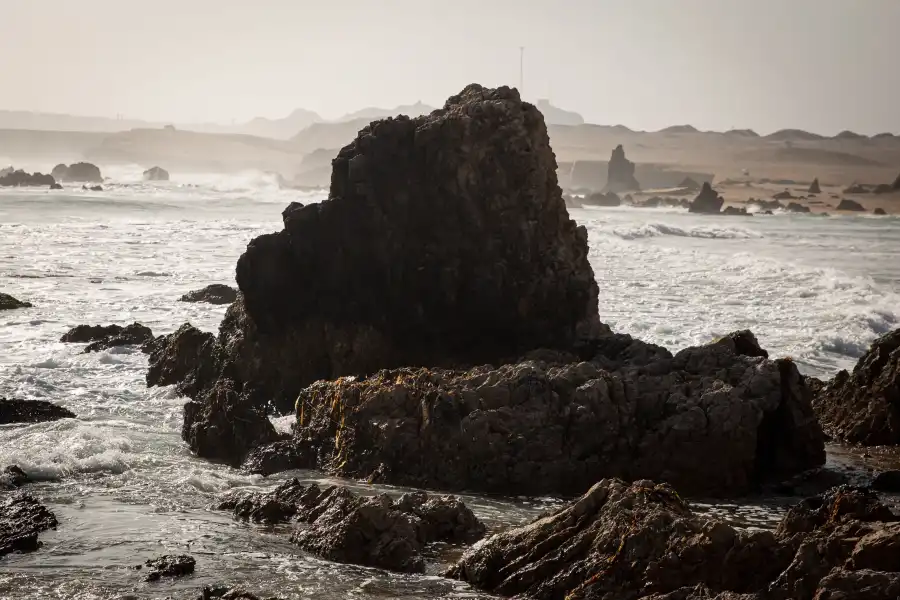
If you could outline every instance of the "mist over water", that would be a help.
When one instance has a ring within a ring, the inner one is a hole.
[[[177,302],[182,293],[213,283],[234,284],[234,265],[251,238],[281,229],[281,211],[290,201],[317,202],[325,196],[280,189],[273,175],[255,172],[231,176],[174,173],[172,182],[144,183],[136,166],[108,170],[103,194],[70,189],[59,192],[0,190],[0,290],[35,304],[33,309],[0,312],[0,396],[51,400],[77,413],[78,420],[0,428],[0,466],[16,464],[41,481],[29,488],[59,516],[59,529],[41,535],[45,547],[32,554],[6,556],[0,575],[0,598],[101,599],[130,594],[137,598],[188,597],[203,585],[218,582],[243,583],[254,592],[294,598],[488,598],[462,585],[435,576],[455,556],[452,548],[441,549],[427,576],[407,576],[322,561],[300,553],[287,540],[286,531],[245,525],[208,508],[218,495],[236,486],[273,486],[283,477],[265,479],[192,457],[180,437],[183,402],[171,388],[145,388],[146,357],[133,347],[81,355],[82,346],[58,343],[61,335],[77,324],[144,323],[157,334],[169,333],[185,322],[215,332],[226,308]],[[774,356],[793,356],[804,373],[825,377],[851,365],[877,335],[897,327],[900,303],[900,224],[898,218],[775,216],[755,217],[699,216],[673,210],[619,208],[570,212],[589,232],[590,258],[600,289],[600,316],[615,329],[675,350],[709,341],[732,330],[750,328]],[[526,521],[557,501],[465,497],[467,503],[493,528]],[[172,582],[144,584],[130,567],[164,552],[189,552],[197,558],[197,575]],[[745,526],[772,526],[773,509],[744,504],[730,510]],[[358,484],[362,492],[401,490]],[[301,473],[304,479],[328,482],[319,473]]]

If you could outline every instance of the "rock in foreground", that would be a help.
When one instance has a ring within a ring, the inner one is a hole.
[[[282,523],[290,521],[305,524],[295,530],[292,539],[299,547],[323,558],[337,562],[377,567],[400,572],[424,572],[424,561],[421,554],[426,544],[437,541],[471,543],[484,536],[485,528],[460,500],[452,496],[429,496],[424,493],[406,494],[395,501],[386,495],[362,497],[343,487],[333,486],[321,490],[316,484],[304,486],[294,478],[268,493],[231,492],[217,508],[221,510],[231,510],[237,518],[268,524]]]
[[[842,370],[816,394],[813,400],[814,410],[828,432],[844,442],[869,446],[900,444],[900,328],[877,339],[866,354],[859,360],[852,373]]]
[[[692,201],[689,208],[689,212],[693,213],[710,214],[719,214],[725,200],[719,196],[712,188],[708,182],[704,182],[701,190],[697,197]]]
[[[819,600],[845,598],[889,599],[900,586],[900,523],[869,491],[842,487],[793,508],[776,531],[738,531],[729,525],[697,516],[671,487],[643,480],[630,484],[609,478],[594,485],[585,495],[565,507],[530,524],[491,537],[468,552],[447,574],[482,589],[507,596],[523,596],[540,600],[620,599]],[[860,594],[865,583],[868,595],[839,595],[840,588]]]
[[[34,305],[25,301],[21,301],[5,293],[0,293],[0,311],[5,310],[10,310],[22,308],[30,308]]]
[[[236,300],[238,292],[232,287],[222,284],[212,284],[199,290],[192,291],[182,296],[179,300],[183,302],[202,302],[219,305],[224,304],[231,304]]]
[[[29,495],[20,493],[8,493],[0,497],[0,558],[10,553],[17,552],[31,552],[37,550],[41,544],[38,539],[40,533],[49,529],[55,529],[57,525],[56,517],[52,512]]]
[[[75,414],[64,408],[48,402],[39,400],[23,400],[0,398],[0,424],[23,423],[36,423],[52,421],[67,418],[75,418]]]
[[[144,171],[142,175],[145,181],[169,181],[170,177],[168,172],[160,167],[156,166],[151,168]]]
[[[117,325],[101,326],[79,325],[69,331],[61,337],[60,341],[64,343],[90,343],[84,350],[85,353],[95,352],[119,346],[134,345],[142,345],[154,339],[151,329],[137,322],[124,327]]]

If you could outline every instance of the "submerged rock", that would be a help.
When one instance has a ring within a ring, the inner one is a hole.
[[[704,182],[701,190],[697,197],[692,201],[688,209],[690,213],[713,214],[718,214],[724,203],[724,199],[716,193],[708,182]]]
[[[857,212],[864,212],[866,208],[859,203],[853,200],[847,199],[842,199],[837,206],[836,210],[850,211]]]
[[[231,304],[236,300],[238,292],[232,287],[222,284],[212,284],[199,290],[192,291],[182,296],[179,300],[183,302],[202,302],[219,305],[224,304]]]
[[[624,149],[622,145],[618,145],[612,152],[608,165],[608,173],[606,186],[603,191],[607,193],[611,192],[617,194],[630,191],[638,191],[641,189],[639,184],[634,175],[635,169],[635,164],[626,158]]]
[[[430,542],[470,543],[482,538],[486,529],[459,499],[452,496],[430,496],[422,492],[404,495],[395,501],[386,495],[362,497],[344,487],[332,486],[321,490],[316,484],[305,486],[294,478],[268,493],[231,492],[218,506],[218,510],[230,510],[238,518],[259,523],[273,524],[291,521],[306,525],[295,529],[292,539],[299,547],[320,557],[337,562],[377,567],[400,572],[424,572],[423,548]]]
[[[723,210],[721,214],[725,215],[738,216],[753,216],[752,213],[748,213],[746,209],[742,207],[740,208],[732,206],[728,206]]]
[[[869,350],[859,360],[851,373],[842,370],[816,394],[813,400],[813,409],[829,433],[844,442],[869,446],[900,444],[900,328],[876,339]]]
[[[281,439],[271,443],[258,446],[252,449],[243,462],[242,468],[251,473],[266,476],[295,469],[310,469],[315,468],[317,463],[315,451],[310,445],[295,439]]]
[[[30,174],[22,170],[16,170],[0,177],[0,187],[38,187],[51,186],[55,184],[53,176],[44,174],[37,172]]]
[[[57,180],[66,182],[95,183],[102,182],[102,176],[99,168],[91,163],[81,162],[67,166],[63,164],[56,165],[52,171],[53,177]]]
[[[38,400],[23,400],[0,398],[0,424],[23,423],[36,423],[53,421],[65,418],[75,418],[75,414],[64,408],[49,402]]]
[[[878,207],[873,210],[873,214],[880,216],[884,216],[887,215],[886,211],[882,208]]]
[[[18,488],[31,481],[28,476],[22,469],[15,465],[11,465],[4,468],[2,472],[0,472],[0,490],[8,490]]]
[[[159,580],[165,577],[168,578],[180,577],[194,573],[196,561],[191,555],[164,555],[154,559],[148,560],[143,565],[148,571],[144,580],[150,582]],[[136,568],[140,569],[141,565]]]
[[[818,194],[822,193],[818,178],[815,178],[808,189],[808,193],[813,194]]]
[[[37,550],[41,544],[38,539],[40,533],[49,529],[55,529],[58,523],[54,514],[30,495],[19,493],[11,493],[0,496],[0,557],[15,552],[31,552]]]
[[[811,209],[808,206],[793,202],[790,202],[785,208],[788,212],[801,213],[810,213]]]
[[[169,181],[170,177],[168,172],[160,167],[156,166],[151,168],[144,171],[142,175],[145,181]]]
[[[28,302],[19,300],[10,295],[4,293],[0,293],[0,311],[5,310],[10,310],[22,308],[30,308],[34,305]]]
[[[136,322],[124,327],[117,325],[102,326],[80,325],[70,330],[61,337],[60,341],[64,343],[91,343],[84,349],[85,353],[100,351],[119,346],[134,345],[142,345],[154,339],[151,329]]]
[[[853,589],[848,581],[864,581],[872,586],[864,598],[892,598],[885,594],[899,587],[900,527],[891,513],[862,491],[844,487],[810,500],[791,510],[776,532],[738,530],[727,524],[695,515],[688,504],[668,485],[641,480],[629,485],[616,479],[604,479],[572,503],[525,526],[494,535],[466,553],[447,575],[496,594],[545,600],[568,599],[650,599],[817,600],[846,597],[827,595],[831,589]]]

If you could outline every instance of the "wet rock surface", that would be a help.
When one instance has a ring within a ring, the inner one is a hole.
[[[22,308],[29,308],[33,306],[31,303],[19,300],[10,295],[4,293],[0,293],[0,311],[5,310],[10,310]]]
[[[40,533],[49,529],[56,529],[57,521],[54,514],[30,495],[19,492],[0,494],[0,558],[14,552],[31,552],[37,550],[42,543],[37,539]]]
[[[243,461],[242,468],[251,473],[266,476],[295,469],[311,469],[316,467],[316,454],[311,445],[289,437],[271,443],[258,446],[252,449]]]
[[[194,572],[196,563],[195,559],[189,555],[164,555],[154,559],[148,560],[141,566],[136,567],[140,569],[143,567],[146,573],[144,579],[149,582],[157,581],[163,578],[170,578],[179,577],[192,574]]]
[[[25,400],[0,398],[0,424],[23,423],[38,423],[58,420],[65,418],[75,418],[76,415],[67,409],[46,401],[36,400]]]
[[[712,188],[708,182],[704,182],[700,192],[691,203],[688,210],[692,213],[709,214],[719,214],[725,201]]]
[[[485,528],[460,500],[452,496],[430,496],[424,492],[405,494],[395,501],[386,495],[368,497],[360,496],[344,487],[334,486],[321,489],[316,484],[305,486],[293,478],[271,492],[265,493],[232,492],[218,505],[218,509],[232,511],[236,518],[267,524],[293,522],[297,525],[291,540],[301,548],[320,557],[337,562],[377,567],[400,572],[424,572],[425,565],[422,552],[426,544],[439,541],[453,543],[471,543],[484,536]]]
[[[80,325],[72,329],[62,336],[60,341],[64,343],[88,343],[84,350],[85,353],[100,351],[119,346],[134,345],[142,345],[154,339],[151,329],[139,323],[133,323],[124,327],[117,325],[102,326]]]
[[[697,516],[686,502],[668,485],[641,480],[630,484],[609,478],[594,485],[586,494],[566,506],[527,525],[494,535],[470,551],[446,574],[503,596],[522,596],[541,600],[576,599],[630,600],[641,599],[823,600],[827,598],[890,598],[900,582],[900,563],[896,554],[900,544],[900,523],[869,491],[844,486],[808,500],[791,509],[775,532],[738,530],[729,525]],[[837,595],[841,589],[860,594],[864,588],[869,595]]]
[[[142,350],[149,355],[149,366],[146,380],[148,387],[156,386],[177,385],[180,393],[192,397],[202,388],[202,382],[213,379],[213,373],[209,372],[213,364],[213,354],[216,337],[211,333],[202,331],[194,327],[190,323],[186,323],[173,333],[165,336],[160,336],[145,344]]]
[[[851,373],[842,370],[814,396],[813,407],[827,432],[844,442],[870,446],[900,444],[900,328],[878,338],[860,359]]]
[[[211,600],[215,599],[228,600],[282,600],[276,597],[260,597],[240,587],[230,587],[223,585],[217,586],[205,586],[196,600]]]
[[[184,294],[179,300],[183,302],[202,302],[219,305],[224,304],[232,304],[236,299],[238,294],[237,290],[229,286],[222,284],[212,284],[207,287]]]
[[[612,152],[608,165],[608,173],[606,186],[603,191],[606,193],[613,193],[617,194],[632,191],[638,191],[641,189],[639,183],[635,177],[635,164],[626,158],[624,149],[622,145],[618,145]]]

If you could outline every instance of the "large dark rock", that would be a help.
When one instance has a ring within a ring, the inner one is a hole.
[[[870,446],[900,444],[900,328],[877,339],[858,362],[851,373],[842,370],[815,395],[813,402],[814,410],[829,433],[845,442]]]
[[[134,345],[142,345],[154,339],[151,329],[137,322],[123,327],[115,324],[106,326],[98,325],[94,326],[88,325],[80,325],[73,328],[61,337],[60,341],[66,343],[89,343],[84,350],[85,353],[100,351],[119,346]]]
[[[777,531],[743,531],[719,521],[702,518],[669,486],[641,480],[630,485],[616,479],[606,479],[593,486],[584,496],[562,508],[527,525],[497,534],[467,552],[447,574],[496,594],[545,600],[631,600],[652,598],[658,600],[819,600],[843,598],[893,598],[886,593],[897,590],[900,582],[900,529],[889,511],[857,490],[844,488],[808,501],[805,505],[791,511]],[[840,595],[835,590],[850,590],[852,595]],[[854,588],[852,581],[868,587]]]
[[[878,207],[873,210],[873,214],[875,215],[882,216],[886,216],[887,212],[882,208]]]
[[[613,192],[607,193],[594,193],[584,199],[584,204],[596,206],[613,207],[621,206],[621,199],[617,194]]]
[[[266,476],[296,469],[311,469],[316,467],[317,462],[315,449],[308,443],[288,437],[288,439],[280,439],[274,442],[258,446],[252,449],[243,461],[242,468],[251,473]]]
[[[537,355],[527,362],[462,371],[411,368],[379,372],[373,375],[318,382],[303,390],[298,397],[296,438],[317,451],[318,467],[334,475],[433,489],[468,490],[507,494],[580,494],[601,477],[616,476],[632,480],[652,477],[668,481],[689,493],[727,496],[744,494],[763,481],[782,478],[825,463],[823,435],[810,407],[810,393],[796,367],[790,360],[767,361],[750,332],[740,332],[708,346],[686,349],[673,357],[663,350],[613,337],[608,348],[598,344],[593,362],[579,362],[574,356]]]
[[[51,186],[55,184],[53,176],[44,174],[37,172],[30,174],[22,170],[16,170],[0,177],[0,187],[22,187],[29,186],[40,187]]]
[[[194,398],[202,388],[202,382],[214,378],[214,373],[205,371],[212,369],[215,337],[212,333],[200,331],[187,322],[173,333],[166,336],[162,336],[145,345],[143,349],[150,355],[146,380],[148,387],[156,386],[177,385],[180,393]]]
[[[64,408],[48,402],[39,400],[23,400],[0,398],[0,424],[21,423],[36,423],[53,421],[65,418],[75,418],[75,414]]]
[[[151,168],[144,171],[142,175],[145,181],[169,181],[170,177],[168,172],[160,167],[156,166]]]
[[[236,300],[238,292],[232,287],[222,284],[212,284],[199,290],[192,291],[182,296],[179,300],[183,302],[203,302],[217,305],[226,304],[231,304]]]
[[[194,572],[196,563],[195,559],[189,555],[164,555],[154,559],[148,560],[142,566],[138,566],[138,569],[145,567],[148,572],[145,576],[145,581],[151,582],[159,580],[163,578],[170,578],[179,577],[192,574]]]
[[[837,206],[836,209],[837,210],[859,212],[864,212],[866,208],[859,203],[853,200],[847,199],[842,199]]]
[[[708,182],[704,182],[700,192],[691,203],[688,210],[692,213],[711,214],[718,214],[724,203],[724,199],[716,193]]]
[[[485,527],[458,498],[451,496],[429,496],[423,492],[407,494],[395,501],[386,495],[370,497],[359,496],[345,487],[333,486],[321,490],[316,484],[305,486],[293,478],[269,493],[250,493],[238,490],[228,494],[216,508],[232,511],[237,518],[265,524],[292,522],[305,524],[294,532],[292,540],[305,550],[332,561],[377,567],[404,572],[424,572],[423,548],[431,542],[472,543],[484,535]]]
[[[10,310],[22,308],[30,308],[34,305],[26,301],[21,301],[8,294],[0,293],[0,311],[5,310]]]
[[[808,189],[808,193],[813,194],[818,194],[822,193],[818,178],[815,178]]]
[[[30,482],[30,478],[28,476],[21,468],[16,465],[11,465],[4,468],[0,474],[0,491],[14,489],[18,488]]]
[[[17,552],[31,552],[37,550],[41,544],[38,539],[40,533],[49,529],[55,529],[57,525],[56,517],[52,512],[29,495],[20,493],[3,493],[0,497],[0,558],[10,553]]]
[[[639,184],[634,175],[635,169],[635,164],[626,158],[624,149],[622,145],[618,145],[613,151],[608,166],[608,171],[607,182],[603,191],[606,193],[610,192],[618,194],[630,191],[638,191],[641,189]]]
[[[810,207],[794,202],[790,202],[785,208],[788,212],[799,213],[810,213],[811,211]]]
[[[80,162],[67,166],[63,164],[56,165],[52,171],[53,177],[60,181],[68,182],[91,183],[97,183],[102,182],[102,176],[99,168],[93,164],[84,162]]]

